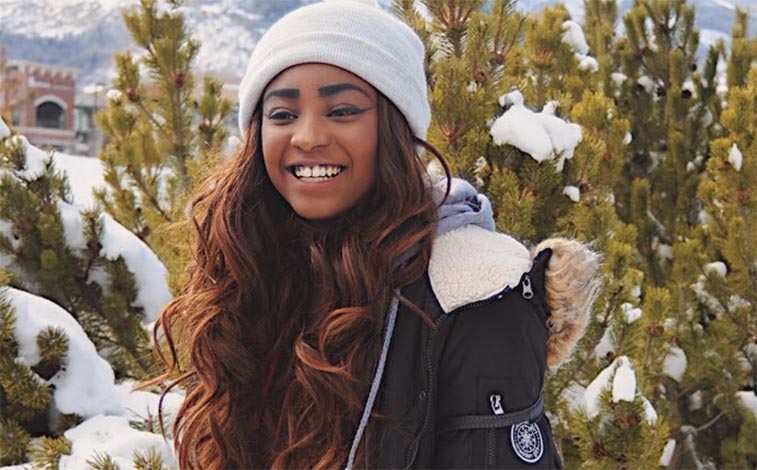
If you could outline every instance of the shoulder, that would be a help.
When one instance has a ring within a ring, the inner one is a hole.
[[[509,287],[514,288],[520,281],[523,274],[529,271],[532,263],[529,250],[517,240],[505,234],[489,231],[474,225],[468,225],[441,235],[434,241],[428,272],[432,289],[444,312],[448,313],[464,305],[490,298]]]
[[[530,275],[535,297],[529,304],[544,307],[544,320],[549,330],[547,363],[551,367],[556,367],[568,358],[587,327],[593,302],[601,284],[599,277],[600,256],[586,245],[575,240],[559,238],[545,240],[530,250],[513,237],[474,226],[465,226],[439,236],[434,242],[428,272],[431,289],[443,312],[448,314],[459,308],[489,299],[510,290],[522,289],[521,284],[525,274]],[[503,302],[487,303],[488,308],[472,309],[488,312],[495,308],[502,308]],[[508,311],[514,314],[518,309],[507,307]]]

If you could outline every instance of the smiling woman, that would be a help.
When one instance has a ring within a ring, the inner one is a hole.
[[[422,43],[410,28],[370,1],[330,0],[300,8],[275,23],[258,42],[240,88],[239,124],[245,145],[211,175],[191,201],[192,219],[197,229],[197,243],[187,285],[156,322],[155,339],[164,338],[168,346],[167,371],[151,383],[175,378],[166,391],[179,384],[186,386],[187,396],[173,423],[181,469],[274,468],[518,468],[549,468],[560,466],[541,399],[545,368],[563,360],[583,332],[595,287],[596,256],[579,244],[568,240],[547,241],[531,252],[509,236],[495,232],[491,204],[465,181],[427,174],[419,149],[424,148],[447,166],[425,137],[431,120]],[[189,370],[179,372],[179,357],[189,356]]]
[[[378,94],[372,86],[353,74],[331,65],[310,63],[290,67],[272,80],[264,92],[261,137],[266,170],[275,188],[299,216],[309,220],[322,220],[332,218],[355,206],[373,187],[376,168],[376,157],[378,141]]]

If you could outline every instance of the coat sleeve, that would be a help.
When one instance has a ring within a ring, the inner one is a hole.
[[[537,256],[530,271],[522,276],[519,285],[502,296],[452,312],[450,329],[442,351],[437,379],[438,390],[435,415],[436,426],[434,468],[560,468],[560,462],[553,441],[549,420],[543,412],[512,424],[505,424],[513,413],[531,408],[540,398],[547,366],[549,309],[545,299],[544,283],[545,271],[551,252],[548,248]],[[522,419],[522,415],[513,418]]]

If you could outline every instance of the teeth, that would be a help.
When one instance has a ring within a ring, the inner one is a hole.
[[[311,167],[299,165],[294,167],[294,173],[297,178],[317,178],[320,180],[324,180],[335,176],[342,172],[342,168],[338,166],[328,165],[316,165]]]

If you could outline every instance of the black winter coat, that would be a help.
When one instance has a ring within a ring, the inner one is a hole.
[[[561,462],[552,438],[550,423],[541,406],[541,394],[549,357],[551,365],[561,361],[583,332],[588,312],[578,312],[583,318],[560,318],[556,323],[564,334],[565,328],[578,326],[579,333],[560,336],[553,323],[545,289],[547,269],[553,254],[565,257],[565,243],[591,257],[591,253],[575,242],[564,240],[540,245],[533,259],[527,250],[512,238],[475,227],[465,227],[436,242],[428,272],[416,282],[402,289],[402,294],[432,316],[434,327],[429,325],[407,307],[400,306],[376,410],[383,418],[371,419],[365,442],[376,461],[357,463],[357,467],[394,468],[561,468]],[[558,308],[560,315],[566,315],[565,309]]]

